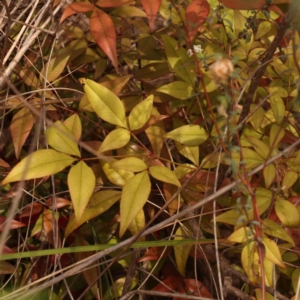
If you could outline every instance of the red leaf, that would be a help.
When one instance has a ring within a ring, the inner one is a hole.
[[[0,158],[0,167],[7,168],[11,167],[10,166],[7,162]]]
[[[134,0],[100,0],[95,4],[101,7],[117,7],[125,5],[132,4],[134,3]]]
[[[162,2],[162,0],[141,0],[141,3],[147,15],[149,24],[150,30],[152,33],[154,30],[154,25],[156,16],[159,8]]]
[[[72,15],[81,12],[86,12],[91,11],[94,7],[95,6],[90,3],[84,2],[77,2],[69,5],[65,10],[62,15],[60,22],[61,23],[67,18]]]
[[[208,15],[210,11],[210,6],[207,0],[195,0],[187,7],[186,12],[186,29],[188,33],[188,39],[191,43],[198,29],[204,22]]]
[[[10,224],[9,230],[10,229],[14,229],[22,227],[24,227],[26,224],[20,222],[15,220],[12,220]],[[0,216],[0,232],[2,232],[6,223],[7,218],[3,216]]]
[[[198,281],[195,279],[183,279],[187,289],[188,289],[187,294],[192,294],[196,296],[199,296],[207,298],[212,298],[212,296],[208,290],[204,285],[202,282]]]
[[[116,33],[114,25],[109,15],[102,11],[98,9],[94,9],[90,21],[90,28],[91,34],[94,39],[99,46],[106,54],[110,58],[115,69],[118,70],[118,63],[116,45]]]

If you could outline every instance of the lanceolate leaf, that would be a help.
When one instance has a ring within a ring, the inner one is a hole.
[[[65,10],[62,15],[60,22],[61,23],[67,18],[72,15],[81,12],[86,12],[91,11],[94,7],[91,3],[85,2],[75,2],[71,4],[65,9]]]
[[[164,85],[157,89],[156,91],[160,92],[165,93],[179,99],[184,100],[185,100],[191,97],[193,93],[193,89],[190,85],[185,82],[181,81],[174,81],[174,82]]]
[[[124,107],[122,103],[118,97],[108,89],[101,85],[91,80],[87,79],[83,79],[82,81],[84,84],[84,89],[88,99],[97,115],[104,120],[112,124],[123,127],[127,128],[126,116]]]
[[[178,269],[178,270],[183,277],[185,276],[185,268],[188,256],[189,256],[190,251],[193,246],[194,245],[176,245],[178,246],[174,246],[174,250],[176,262]],[[187,234],[185,230],[180,226],[176,231],[174,240],[184,240],[184,236]]]
[[[73,135],[69,130],[61,121],[57,121],[49,128],[45,131],[46,141],[47,139],[48,144],[56,150],[61,152],[80,157],[80,152],[77,144],[74,139]]]
[[[190,60],[189,62],[188,60],[189,58],[186,52],[186,50],[181,47],[178,46],[178,42],[174,39],[166,35],[163,35],[162,37],[164,44],[167,57],[169,63],[176,73],[179,76],[188,84],[192,86],[194,86],[196,77],[196,75],[194,71],[194,67]]]
[[[18,159],[20,155],[21,150],[31,130],[34,123],[34,118],[28,108],[24,107],[19,111],[15,114],[11,122],[10,129],[14,146],[16,158]]]
[[[141,0],[141,3],[147,15],[151,32],[153,32],[154,31],[155,19],[160,6],[162,2],[162,0]]]
[[[133,172],[140,172],[145,170],[146,168],[147,170],[147,166],[141,159],[134,157],[128,157],[114,162],[111,166],[115,169],[119,169],[128,171]]]
[[[129,142],[130,138],[130,133],[127,129],[119,128],[112,131],[107,135],[102,144],[99,150],[99,152],[104,152],[109,150],[122,148],[124,146]]]
[[[98,0],[95,4],[101,7],[116,7],[125,5],[134,4],[135,1],[133,0]]]
[[[265,257],[272,262],[284,268],[285,268],[285,266],[281,258],[281,255],[278,247],[276,243],[273,241],[267,238],[263,238],[263,243],[265,247]]]
[[[68,129],[70,131],[77,141],[79,141],[80,138],[82,133],[82,126],[81,121],[78,115],[79,114],[73,114],[72,116],[66,119],[63,123]]]
[[[153,101],[153,95],[150,95],[150,96],[135,106],[132,110],[130,114],[128,119],[129,121],[129,125],[131,130],[137,130],[144,126],[146,124],[150,117],[152,109]]]
[[[283,199],[279,197],[276,198],[275,206],[275,210],[277,215],[284,226],[289,227],[298,227],[300,221],[299,214],[297,210],[293,204],[288,201]]]
[[[128,228],[132,235],[135,235],[139,233],[145,226],[145,215],[143,209],[136,215],[136,216],[129,226]],[[145,237],[142,237],[138,240],[140,241],[144,241],[145,239]]]
[[[90,28],[91,34],[94,39],[98,45],[111,60],[114,67],[118,71],[118,62],[116,46],[116,33],[115,29],[114,24],[111,19],[110,16],[103,11],[99,9],[94,9],[90,21]]]
[[[77,222],[74,214],[70,218],[65,231],[65,237],[67,238],[70,233],[83,224],[88,221],[102,214],[121,198],[121,191],[111,190],[104,190],[96,193],[92,195],[84,212],[79,222]]]
[[[164,135],[165,138],[169,138],[188,146],[197,146],[203,143],[208,137],[208,135],[205,130],[201,127],[197,125],[193,124],[189,124],[189,125],[182,126]]]
[[[181,187],[181,185],[175,174],[168,168],[163,166],[153,166],[149,168],[150,173],[154,178],[163,182],[173,184],[179,187]]]
[[[42,150],[38,150],[25,158],[15,166],[3,181],[2,184],[16,181],[38,178],[54,174],[61,171],[66,167],[73,163],[76,159],[69,156],[69,155],[61,153],[51,149],[46,149]]]
[[[86,165],[83,161],[81,161],[73,167],[72,167],[68,175],[68,185],[70,192],[73,205],[75,212],[75,217],[78,224],[80,220],[88,203],[93,191],[95,187],[96,181],[95,176],[91,168]]]
[[[254,0],[250,1],[238,0],[220,0],[221,4],[222,2],[226,7],[237,10],[250,10],[261,9],[265,4],[266,6],[266,0]]]
[[[186,29],[188,33],[188,38],[190,42],[192,42],[197,31],[199,27],[203,24],[207,17],[210,11],[210,6],[207,0],[193,0],[191,4],[189,4],[186,10]]]
[[[128,228],[132,221],[133,221],[145,204],[147,200],[150,193],[151,187],[150,179],[146,171],[145,171],[136,175],[132,178],[127,181],[123,188],[120,206],[120,236],[122,236]]]

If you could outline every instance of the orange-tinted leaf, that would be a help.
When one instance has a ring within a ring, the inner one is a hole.
[[[10,224],[9,229],[14,229],[26,226],[26,224],[20,222],[15,220],[12,220]],[[4,216],[0,216],[0,232],[2,232],[6,223],[6,219],[8,219]]]
[[[62,23],[65,19],[74,14],[81,12],[86,12],[91,11],[94,7],[91,3],[85,2],[79,2],[75,3],[70,4],[65,10],[62,15],[61,20],[60,18],[60,23]]]
[[[140,262],[144,262],[149,261],[158,260],[161,258],[167,257],[169,256],[171,251],[171,247],[166,247],[168,248],[162,247],[152,247],[137,261]]]
[[[15,152],[16,158],[18,159],[20,155],[21,150],[31,130],[34,123],[34,118],[31,113],[29,109],[26,107],[24,107],[14,115],[10,127],[10,131],[12,136]]]
[[[66,199],[58,197],[56,197],[54,201],[52,198],[47,199],[45,203],[45,205],[49,206],[49,208],[53,210],[58,209],[63,207],[68,206],[72,204],[72,202]]]
[[[185,290],[186,294],[191,294],[195,296],[199,296],[207,298],[212,298],[212,296],[208,290],[202,282],[198,281],[195,279],[183,279],[184,285],[185,283],[186,288]]]
[[[141,0],[141,3],[147,15],[149,23],[150,30],[151,32],[154,31],[154,25],[156,16],[160,6],[162,2],[162,0]]]
[[[181,278],[180,277],[170,276],[164,280],[153,288],[152,290],[155,291],[165,292],[169,292],[173,290],[173,291],[177,291],[178,287],[181,282]]]
[[[116,70],[118,70],[118,63],[116,45],[116,33],[114,25],[109,15],[103,11],[98,9],[94,9],[90,21],[90,28],[91,34],[94,39],[98,45],[112,61],[112,63]]]
[[[49,209],[45,209],[44,211],[43,218],[43,228],[47,236],[48,240],[53,247],[57,248],[61,248],[61,239],[60,232],[57,227],[58,225],[55,219],[55,215],[58,216],[56,213]]]
[[[207,0],[195,0],[187,7],[186,12],[186,29],[188,33],[188,38],[191,43],[198,29],[204,22],[208,15],[210,11],[210,6]]]
[[[42,210],[43,206],[42,204],[38,202],[33,202],[35,203],[30,204],[24,208],[22,212],[20,213],[19,218],[28,217],[32,215],[39,214]]]
[[[220,0],[219,2],[223,3],[226,7],[237,10],[254,10],[262,8],[266,3],[266,1],[264,0],[254,0],[250,1],[240,0]]]
[[[125,5],[134,4],[135,1],[133,0],[98,0],[96,4],[97,5],[101,7],[117,7]]]
[[[5,261],[1,261],[0,264],[0,275],[5,274],[12,274],[16,271],[16,267],[12,265]]]
[[[0,167],[7,168],[11,167],[10,166],[7,162],[0,158]]]

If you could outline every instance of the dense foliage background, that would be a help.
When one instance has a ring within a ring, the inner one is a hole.
[[[267,0],[122,0],[68,1],[54,0],[18,1],[2,0],[0,20],[0,112],[1,116],[0,161],[1,192],[0,205],[0,299],[213,299],[299,299],[300,279],[299,246],[300,242],[300,152],[299,148],[300,76],[299,0]]]

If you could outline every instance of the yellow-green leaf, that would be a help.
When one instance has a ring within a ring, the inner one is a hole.
[[[187,146],[179,143],[175,141],[175,145],[180,154],[181,154],[195,164],[195,165],[199,165],[199,154],[200,156],[199,150],[199,146]]]
[[[146,124],[150,117],[152,109],[153,103],[153,95],[151,95],[138,104],[132,109],[128,118],[129,124],[131,130],[137,130],[141,128]]]
[[[208,137],[208,135],[205,130],[205,129],[201,127],[198,125],[192,124],[188,124],[190,125],[185,125],[165,134],[164,137],[172,139],[182,144],[189,146],[197,146],[205,142]]]
[[[193,94],[193,90],[192,86],[191,86],[185,82],[181,81],[175,81],[168,84],[162,86],[155,91],[159,92],[164,93],[172,96],[178,99],[183,100],[190,99]]]
[[[287,191],[290,187],[292,187],[294,183],[298,180],[298,173],[294,171],[288,171],[284,176],[282,183],[282,189],[283,191]]]
[[[228,241],[238,243],[243,243],[248,241],[253,238],[253,231],[248,227],[240,227],[240,228],[233,232],[227,239]]]
[[[45,136],[48,143],[51,147],[58,151],[80,157],[80,152],[77,144],[74,138],[72,133],[70,131],[61,121],[57,121],[50,127],[45,131]]]
[[[109,162],[102,162],[102,167],[105,174],[110,181],[114,184],[118,186],[124,186],[126,182],[134,176],[134,173],[129,171],[119,169],[115,169],[110,166],[116,161],[114,160],[113,160]]]
[[[123,127],[127,128],[127,124],[126,119],[125,110],[123,105],[119,98],[112,92],[104,86],[93,81],[88,79],[83,79],[82,81],[84,84],[84,89],[88,99],[97,115],[102,119],[112,124]]]
[[[121,191],[113,190],[102,190],[92,195],[84,212],[79,222],[76,222],[75,214],[71,216],[65,230],[65,237],[67,238],[71,232],[72,232],[77,228],[86,222],[100,215],[111,207],[115,203],[121,198]]]
[[[178,45],[178,41],[172,38],[167,35],[163,35],[162,38],[167,57],[169,63],[176,73],[179,76],[187,83],[192,86],[194,86],[196,77],[196,73],[193,71],[194,66],[191,59],[189,62],[189,58],[185,49],[179,46]]]
[[[281,258],[281,255],[278,247],[276,243],[273,241],[267,238],[263,238],[263,243],[265,247],[265,257],[272,262],[284,268],[285,268],[285,266]]]
[[[274,165],[275,164],[271,164],[269,165],[268,165],[264,168],[263,173],[264,178],[265,182],[265,187],[268,189],[274,180],[276,175],[276,169]]]
[[[300,269],[295,269],[292,275],[292,285],[295,292],[296,292],[299,284],[300,273]]]
[[[82,133],[82,126],[81,121],[78,115],[79,114],[73,114],[72,116],[66,119],[63,123],[68,129],[72,134],[77,141],[79,141]]]
[[[250,149],[246,148],[242,148],[244,162],[245,162],[247,168],[250,169],[254,168],[264,163],[265,161],[258,153]],[[237,153],[239,159],[239,153]]]
[[[123,188],[120,206],[120,237],[123,236],[128,227],[138,214],[145,204],[147,200],[151,190],[151,183],[148,175],[146,171],[145,171],[136,175],[132,178],[128,180],[125,184]]]
[[[173,184],[179,187],[181,187],[181,184],[174,173],[168,168],[163,166],[153,166],[149,168],[149,171],[151,175],[152,176],[156,179],[163,182]]]
[[[263,232],[268,235],[281,239],[286,241],[292,245],[295,246],[294,240],[291,237],[284,228],[281,227],[278,223],[274,222],[269,219],[265,219],[264,221],[263,219]]]
[[[136,235],[140,232],[142,231],[145,226],[145,217],[143,209],[136,215],[136,216],[129,226],[128,228],[132,235]],[[145,237],[141,237],[140,239],[139,237],[139,241],[144,241],[145,239]]]
[[[75,217],[78,224],[82,216],[92,194],[95,187],[96,181],[95,175],[90,167],[85,164],[87,163],[80,161],[79,163],[72,167],[68,175],[68,185],[75,213]]]
[[[270,152],[270,150],[268,146],[262,141],[256,138],[252,137],[247,137],[247,141],[251,143],[256,152],[263,158],[265,159],[269,156]]]
[[[126,278],[124,277],[117,279],[108,289],[105,293],[102,299],[104,300],[119,299],[122,295],[123,290],[125,283]],[[133,278],[130,285],[129,289],[132,290],[138,283],[136,278]]]
[[[39,150],[31,154],[19,162],[11,171],[3,181],[2,184],[6,184],[10,182],[19,181],[22,179],[26,180],[31,179],[38,178],[54,174],[61,171],[66,167],[72,164],[76,159],[69,156],[69,155],[61,153],[51,149],[45,149],[43,150]]]
[[[258,27],[257,31],[255,35],[255,39],[257,40],[259,39],[266,34],[271,30],[271,23],[268,21],[264,21],[260,23]]]
[[[277,94],[271,95],[270,100],[271,108],[272,110],[277,123],[278,125],[281,122],[285,115],[285,105],[281,97],[276,93]]]
[[[115,169],[119,169],[128,171],[133,172],[140,172],[145,170],[146,168],[147,170],[147,166],[142,160],[135,157],[129,157],[113,162],[111,166]]]
[[[33,126],[34,122],[34,118],[30,111],[27,107],[24,107],[14,115],[9,128],[11,133],[12,138],[15,151],[16,158],[18,159],[23,146]]]
[[[278,217],[284,226],[289,227],[298,227],[300,222],[299,218],[299,214],[295,206],[291,203],[290,202],[279,197],[276,198],[275,207],[275,211]]]
[[[192,244],[188,245],[178,245],[174,246],[174,250],[176,263],[178,270],[183,277],[185,277],[185,270],[186,264],[190,251],[193,246]],[[174,240],[182,240],[186,239],[183,237],[187,235],[186,231],[180,226],[176,231],[175,235]]]
[[[279,143],[284,136],[285,133],[283,128],[280,126],[276,124],[272,124],[270,132],[270,146],[272,149],[276,148]]]
[[[130,138],[130,132],[126,129],[122,128],[118,128],[110,132],[105,138],[101,146],[100,147],[99,152],[104,152],[109,150],[122,148],[124,146],[129,142]]]

